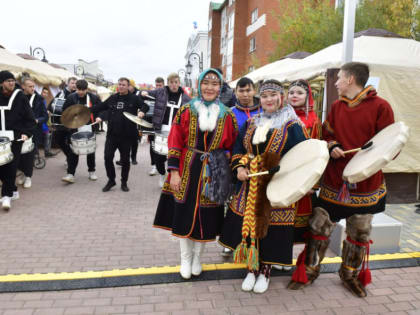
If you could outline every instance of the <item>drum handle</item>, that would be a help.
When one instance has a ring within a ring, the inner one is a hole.
[[[362,146],[363,147],[348,150],[343,152],[345,154],[349,153],[356,152],[363,150],[364,150],[371,147],[374,144],[372,143],[374,142],[370,141],[369,142]]]
[[[253,177],[258,176],[271,174],[271,175],[279,171],[280,170],[280,166],[278,166],[280,165],[276,166],[267,171],[260,172],[256,173],[248,174],[248,177]]]

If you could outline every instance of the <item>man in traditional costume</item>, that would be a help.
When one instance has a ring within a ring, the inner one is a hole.
[[[343,171],[353,154],[343,154],[345,150],[361,147],[380,131],[395,121],[392,109],[387,101],[379,97],[372,86],[364,87],[369,77],[369,66],[362,63],[352,62],[341,66],[336,84],[340,98],[332,104],[331,110],[323,125],[322,131],[323,139],[327,141],[331,157],[321,181],[321,188],[319,196],[319,203],[320,207],[316,207],[310,221],[310,232],[307,239],[306,247],[299,257],[296,270],[288,287],[292,289],[298,289],[310,284],[319,276],[321,263],[329,243],[329,238],[337,221],[345,218],[347,238],[343,241],[342,262],[339,272],[340,277],[345,287],[359,297],[365,297],[367,293],[365,287],[371,280],[368,264],[371,224],[374,213],[385,211],[386,190],[383,173],[380,171],[365,180],[351,186],[342,179]],[[363,264],[362,270],[357,269]]]
[[[164,184],[158,206],[154,222],[154,227],[171,230],[173,235],[180,238],[181,262],[180,274],[185,279],[189,279],[192,275],[197,276],[201,274],[202,269],[200,258],[205,242],[214,241],[221,231],[224,215],[224,200],[212,201],[211,192],[212,182],[227,180],[229,186],[231,182],[231,173],[226,152],[231,152],[237,133],[237,126],[235,116],[218,98],[223,81],[221,75],[214,69],[207,69],[199,77],[198,92],[199,96],[179,109],[172,125],[168,140],[168,167],[170,173]],[[217,157],[223,167],[214,170],[213,157]]]
[[[294,235],[294,226],[296,210],[294,204],[286,208],[273,208],[267,198],[266,193],[267,185],[274,174],[255,177],[248,177],[249,174],[269,170],[278,165],[281,158],[295,145],[307,139],[306,133],[303,125],[290,105],[283,106],[283,87],[277,80],[266,80],[260,86],[260,100],[263,111],[253,117],[244,124],[235,143],[232,160],[232,167],[239,181],[239,191],[233,198],[231,208],[243,218],[242,226],[230,226],[233,232],[229,234],[230,238],[222,236],[223,244],[235,249],[234,258],[235,263],[247,263],[248,273],[242,284],[242,290],[263,293],[268,289],[272,264],[291,266],[292,262]]]
[[[32,135],[31,131],[36,125],[35,119],[28,100],[20,89],[16,89],[16,81],[14,75],[8,71],[0,71],[0,137],[7,137],[9,141],[12,141],[11,148],[14,157],[12,161],[6,164],[0,166],[0,179],[2,182],[1,195],[2,193],[2,208],[8,211],[11,207],[11,201],[19,198],[19,194],[15,182],[17,167],[19,162],[23,141],[27,140]]]
[[[246,77],[242,77],[237,83],[235,91],[236,97],[236,104],[232,109],[238,123],[239,130],[253,116],[262,111],[259,103],[259,99],[255,97],[256,91],[254,82],[250,79]],[[228,244],[232,243],[230,239],[232,238],[236,239],[241,237],[240,230],[242,226],[243,214],[231,208],[236,204],[230,202],[227,209],[222,232],[219,242],[224,247],[222,255],[227,257],[231,255],[234,248],[230,248]],[[232,229],[231,226],[237,226],[239,229]],[[231,234],[237,231],[237,236]]]

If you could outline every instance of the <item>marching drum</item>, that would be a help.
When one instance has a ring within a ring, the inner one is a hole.
[[[13,159],[13,154],[11,148],[11,142],[8,137],[0,137],[0,166],[10,163]]]
[[[372,145],[368,148],[357,153],[354,156],[346,166],[343,172],[343,179],[350,183],[357,183],[366,179],[376,173],[389,163],[402,149],[408,140],[409,134],[409,127],[403,122],[397,122],[388,126],[382,130],[371,139]]]
[[[288,207],[299,200],[309,192],[321,177],[328,163],[329,157],[329,150],[325,141],[314,139],[308,139],[298,144],[288,151],[281,159],[279,164],[280,168],[278,172],[274,174],[267,187],[267,197],[270,202],[272,207]]]
[[[96,138],[95,133],[91,132],[84,131],[80,131],[71,135],[71,139],[70,137],[71,142],[70,146],[73,152],[77,155],[85,155],[93,153],[96,151]]]
[[[21,150],[21,154],[25,154],[33,151],[34,147],[34,144],[32,138],[34,137],[31,137],[24,141]]]
[[[168,138],[169,132],[167,131],[163,131],[161,132],[156,132],[155,135],[155,139],[153,144],[152,147],[153,150],[156,154],[168,156]]]
[[[63,110],[62,110],[65,100],[66,99],[60,98],[54,98],[53,102],[51,105],[52,108],[51,123],[53,126],[62,125],[61,120],[60,120]]]

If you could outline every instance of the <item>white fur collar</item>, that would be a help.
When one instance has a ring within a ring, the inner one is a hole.
[[[204,132],[207,131],[212,131],[215,129],[217,122],[219,114],[220,109],[218,104],[214,103],[213,103],[208,106],[199,101],[195,101],[194,105],[198,113],[199,125],[200,130]]]

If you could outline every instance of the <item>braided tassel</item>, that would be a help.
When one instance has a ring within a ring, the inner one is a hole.
[[[243,237],[241,242],[234,251],[233,255],[234,263],[238,263],[243,264],[241,263],[246,263],[247,259],[248,251],[246,239],[246,237]]]
[[[248,251],[247,262],[248,270],[259,270],[259,266],[258,251],[255,244],[255,238],[252,238],[251,241],[251,245]]]

